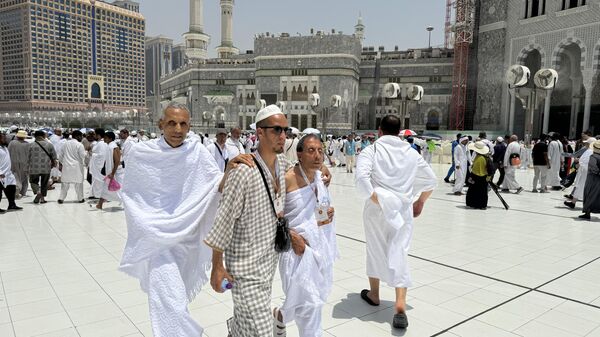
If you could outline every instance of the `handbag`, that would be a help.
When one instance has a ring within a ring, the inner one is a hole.
[[[521,161],[520,156],[518,153],[512,153],[509,157],[509,161],[512,167],[513,166],[519,166],[521,165]]]
[[[274,204],[266,178],[262,168],[260,164],[254,156],[253,159],[260,173],[270,201],[271,206],[277,220],[276,226],[275,249],[278,252],[286,252],[290,250],[291,246],[291,237],[290,237],[287,219],[284,217],[279,217],[275,208]]]

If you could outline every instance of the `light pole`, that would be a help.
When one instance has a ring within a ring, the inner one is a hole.
[[[512,95],[509,118],[509,133],[513,134],[514,114],[514,107],[515,99],[518,98],[521,102],[526,114],[525,119],[525,130],[524,139],[527,143],[533,136],[533,123],[535,114],[535,110],[545,99],[545,104],[543,118],[542,132],[547,135],[549,126],[549,118],[551,99],[551,93],[555,86],[558,79],[558,73],[553,69],[541,69],[535,73],[532,87],[526,87],[530,79],[530,69],[521,65],[512,65],[506,72],[505,79],[508,84],[509,91]]]
[[[385,85],[383,90],[385,98],[391,99],[395,99],[399,100],[401,104],[400,113],[400,117],[403,124],[403,129],[408,129],[410,126],[410,114],[408,110],[410,100],[419,102],[423,98],[424,90],[422,86],[416,85],[401,85],[397,83],[392,82]]]
[[[323,107],[320,109],[322,126],[323,130],[322,134],[327,136],[327,126],[328,120],[330,116],[330,112],[337,112],[341,104],[342,99],[340,95],[332,95],[330,99],[330,103],[328,107]],[[320,104],[320,96],[318,93],[310,94],[309,100],[309,104],[312,110],[316,113],[318,113],[317,109]]]
[[[431,34],[434,29],[434,27],[433,26],[429,26],[425,29],[429,32],[429,39],[428,48],[431,49]]]

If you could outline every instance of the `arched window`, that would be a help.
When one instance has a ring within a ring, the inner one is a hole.
[[[91,98],[96,99],[101,99],[101,89],[99,84],[97,83],[93,83],[91,87]]]

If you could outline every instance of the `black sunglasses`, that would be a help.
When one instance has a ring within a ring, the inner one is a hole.
[[[259,128],[264,129],[273,129],[274,132],[278,135],[279,135],[283,132],[287,133],[287,132],[291,130],[289,127],[273,126],[264,126]]]

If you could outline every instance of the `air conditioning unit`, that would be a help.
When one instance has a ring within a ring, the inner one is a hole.
[[[422,86],[416,85],[412,85],[408,88],[407,93],[407,97],[409,100],[413,100],[417,101],[421,100],[424,94],[424,90]]]
[[[285,111],[286,107],[286,103],[282,101],[278,101],[276,104],[279,109],[283,112]]]
[[[256,102],[256,108],[259,110],[261,110],[265,108],[266,106],[267,105],[265,100],[263,99],[257,99]]]

